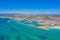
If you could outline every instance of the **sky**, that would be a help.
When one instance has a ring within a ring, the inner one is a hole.
[[[40,13],[45,14],[60,14],[60,0],[0,0],[0,14],[3,13],[36,13],[36,14],[38,13],[42,14]]]

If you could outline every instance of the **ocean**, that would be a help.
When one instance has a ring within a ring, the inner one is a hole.
[[[27,25],[29,24],[25,25],[25,24],[18,21],[18,20],[6,18],[0,18],[0,40],[60,40],[60,29],[50,29],[46,30],[37,28],[34,28],[30,26]]]

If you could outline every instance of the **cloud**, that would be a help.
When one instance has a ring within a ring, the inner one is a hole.
[[[19,14],[23,13],[30,14],[28,13],[33,14],[60,14],[60,10],[1,10],[0,13],[1,14],[5,13],[10,14]]]

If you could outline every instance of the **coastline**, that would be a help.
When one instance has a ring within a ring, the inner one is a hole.
[[[58,26],[56,27],[51,27],[47,29],[60,29],[60,27]]]

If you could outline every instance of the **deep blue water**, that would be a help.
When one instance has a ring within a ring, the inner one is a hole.
[[[58,29],[52,29],[46,30],[30,27],[32,26],[25,25],[21,22],[16,21],[12,19],[6,18],[0,18],[0,40],[60,40],[60,30]],[[11,20],[13,21],[10,21]],[[9,21],[9,22],[8,23],[8,21]]]
[[[26,24],[30,25],[29,24],[33,25],[37,27],[39,26],[43,26],[43,25],[38,23],[37,21],[33,21],[31,22],[25,19],[23,20],[19,21],[25,24]]]

